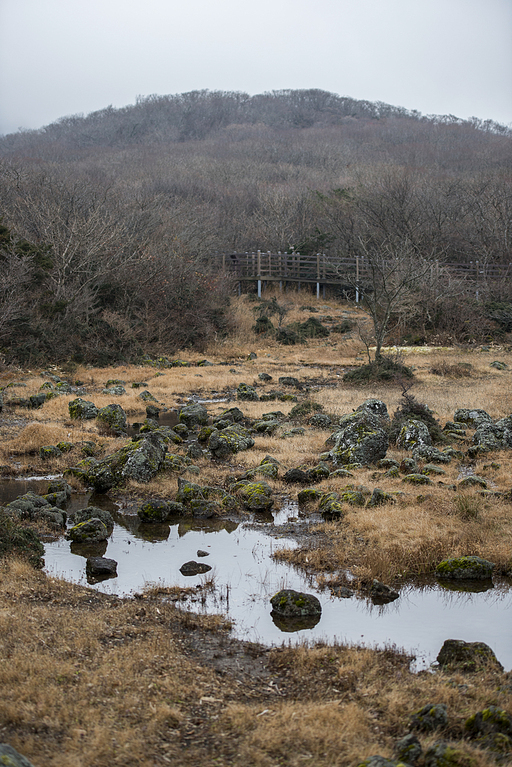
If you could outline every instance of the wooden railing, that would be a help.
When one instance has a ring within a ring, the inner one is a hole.
[[[250,253],[242,253],[234,252],[215,254],[214,259],[222,269],[233,276],[240,285],[245,282],[257,282],[260,296],[263,283],[274,282],[284,283],[309,284],[316,284],[318,296],[321,288],[330,285],[355,293],[356,301],[359,297],[358,287],[363,288],[371,284],[371,279],[368,259],[362,256],[348,258],[338,257],[331,257],[325,254],[305,255],[298,253],[277,253],[258,251]],[[456,281],[462,285],[467,284],[467,290],[478,294],[491,283],[510,282],[512,278],[512,264],[492,264],[482,261],[469,261],[465,263],[451,263],[432,260],[432,269],[442,282]]]

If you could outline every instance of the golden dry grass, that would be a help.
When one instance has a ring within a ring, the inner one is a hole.
[[[0,704],[1,737],[36,764],[48,767],[91,767],[218,764],[297,767],[305,762],[324,767],[353,765],[374,753],[392,758],[394,742],[408,731],[409,716],[428,702],[446,703],[450,723],[439,733],[419,736],[424,749],[441,737],[472,761],[473,767],[491,767],[492,757],[464,739],[465,718],[492,703],[505,708],[510,700],[506,679],[488,670],[468,677],[460,674],[414,674],[409,671],[409,658],[391,648],[378,651],[340,646],[284,647],[263,652],[262,648],[238,645],[227,638],[220,618],[201,618],[179,611],[167,600],[167,590],[152,589],[141,599],[119,600],[45,576],[14,560],[0,565],[0,682],[4,691]],[[215,671],[215,657],[222,659],[223,674]]]

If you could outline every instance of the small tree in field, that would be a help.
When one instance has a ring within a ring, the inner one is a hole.
[[[422,284],[432,269],[432,262],[415,252],[408,241],[393,246],[368,244],[361,240],[360,244],[365,260],[363,276],[362,302],[372,319],[375,342],[375,359],[378,363],[382,358],[382,349],[393,317],[402,323],[415,313],[415,304],[422,288]]]

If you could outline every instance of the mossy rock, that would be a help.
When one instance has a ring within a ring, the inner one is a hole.
[[[431,479],[427,476],[417,473],[409,474],[403,477],[402,481],[410,484],[419,485],[432,485],[433,483]]]
[[[489,561],[476,556],[463,556],[461,557],[448,559],[439,563],[436,568],[436,576],[441,579],[446,580],[483,580],[491,578],[494,568],[494,564]]]
[[[259,482],[248,482],[238,483],[231,489],[238,494],[245,508],[250,511],[261,512],[265,512],[270,510],[274,504],[272,496],[272,491],[270,487],[267,483],[261,481]]]
[[[112,403],[100,409],[96,419],[98,423],[118,434],[126,432],[127,428],[127,421],[126,414],[122,407],[118,404]]]
[[[274,612],[281,616],[288,617],[319,616],[322,611],[321,603],[316,596],[288,589],[277,592],[270,600]]]
[[[372,493],[371,497],[367,503],[367,507],[371,508],[383,505],[396,503],[396,498],[391,494],[378,488],[375,488]]]
[[[201,403],[193,403],[180,408],[178,415],[178,419],[181,424],[185,424],[188,429],[192,429],[196,427],[206,426],[208,422],[208,413],[206,408]]]
[[[444,643],[437,657],[437,661],[441,667],[454,671],[473,672],[487,668],[498,671],[503,671],[503,668],[497,659],[492,649],[486,644],[482,642],[466,642],[462,640],[448,639]]]
[[[465,723],[465,731],[473,738],[479,739],[492,733],[498,733],[506,736],[510,739],[512,736],[512,716],[506,711],[494,705],[491,705],[468,718]]]
[[[74,446],[73,443],[66,441],[62,441],[58,443],[57,443],[56,447],[63,453],[68,452],[72,450]]]
[[[147,523],[161,523],[166,521],[169,515],[169,506],[166,501],[159,499],[152,499],[146,501],[139,506],[137,510],[137,514],[140,520]]]
[[[73,520],[76,525],[94,518],[101,520],[107,529],[109,535],[113,532],[114,526],[114,520],[111,514],[108,510],[93,506],[88,506],[76,511],[73,515]]]
[[[107,539],[109,535],[106,525],[101,520],[96,518],[93,518],[75,525],[68,530],[66,537],[75,543],[85,543],[102,541]]]
[[[242,382],[238,385],[236,393],[237,399],[241,401],[258,401],[259,397],[254,387]]]
[[[68,406],[70,418],[73,420],[91,420],[97,417],[98,409],[93,402],[85,401],[79,397],[74,400],[69,402]]]
[[[325,494],[321,491],[313,488],[308,488],[301,490],[298,494],[298,503],[302,506],[317,502]]]
[[[424,758],[424,767],[474,767],[474,759],[466,754],[444,742],[440,741],[434,743],[426,750]]]
[[[249,431],[238,422],[222,430],[212,432],[208,441],[208,448],[212,454],[217,458],[224,459],[243,450],[247,450],[255,444],[252,436]]]
[[[57,446],[49,445],[40,447],[39,452],[39,457],[43,460],[49,460],[60,457],[62,454],[62,452]]]
[[[479,476],[475,475],[471,475],[466,477],[458,483],[458,488],[479,487],[486,489],[488,488],[488,484],[486,480]]]
[[[417,730],[424,732],[431,732],[437,729],[447,726],[448,722],[447,707],[445,704],[427,704],[422,708],[411,716],[410,723],[411,728]]]
[[[34,765],[25,757],[8,744],[4,743],[0,743],[0,764],[6,767],[34,767]]]

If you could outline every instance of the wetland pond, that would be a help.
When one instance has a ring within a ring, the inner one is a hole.
[[[325,641],[377,647],[393,645],[415,655],[414,670],[426,669],[434,661],[445,639],[462,639],[466,641],[483,641],[491,647],[506,670],[512,670],[512,590],[508,581],[497,581],[486,591],[451,591],[434,582],[420,587],[404,585],[397,600],[380,606],[358,595],[346,598],[332,596],[329,591],[318,591],[306,575],[286,564],[275,560],[272,555],[279,548],[293,548],[297,543],[286,535],[288,520],[298,517],[294,503],[266,517],[264,523],[182,518],[163,525],[141,524],[136,516],[122,514],[114,503],[105,496],[74,495],[67,509],[68,514],[89,504],[107,508],[116,520],[114,530],[108,541],[82,548],[62,538],[45,544],[45,572],[120,597],[140,592],[148,585],[192,587],[189,594],[176,597],[183,609],[206,613],[221,613],[233,621],[232,636],[269,645],[287,643]],[[291,632],[282,629],[272,620],[270,597],[282,588],[314,593],[322,604],[322,614],[316,625]],[[105,556],[117,561],[117,577],[93,583],[88,582],[85,568],[87,556]],[[30,490],[42,493],[46,491],[47,481],[25,480],[6,480],[1,483],[1,502],[5,503]],[[213,569],[204,575],[184,576],[179,567],[191,560],[209,564]]]

